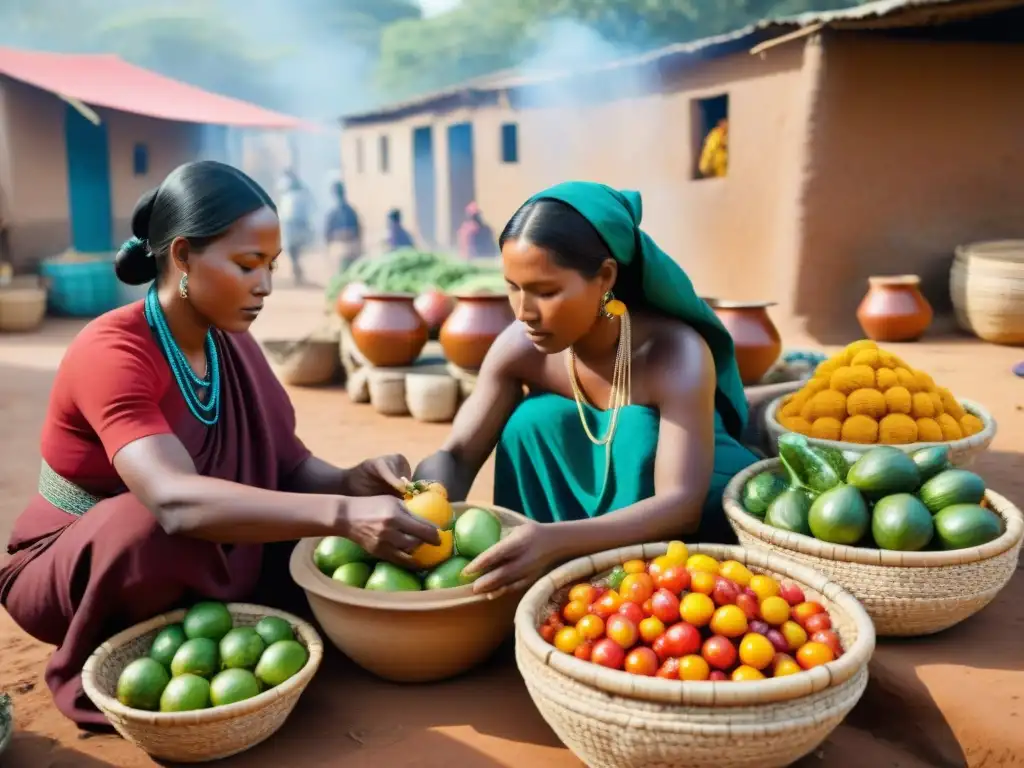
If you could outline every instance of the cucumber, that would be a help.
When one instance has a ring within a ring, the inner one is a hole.
[[[855,545],[865,536],[870,525],[871,517],[866,503],[860,492],[852,486],[843,484],[824,492],[815,499],[809,511],[808,522],[812,535],[819,540],[830,543],[844,545]]]
[[[764,471],[751,478],[744,487],[742,499],[742,505],[747,512],[756,517],[763,519],[771,502],[787,489],[787,484],[783,478],[771,471]]]
[[[872,513],[872,532],[874,540],[880,549],[895,551],[921,551],[932,541],[935,531],[932,515],[918,498],[910,494],[896,494],[882,498],[876,503]]]
[[[785,433],[778,440],[779,457],[789,474],[791,487],[803,488],[816,495],[835,487],[842,482],[839,471],[823,457],[812,450],[805,436],[795,433]]]
[[[937,539],[941,547],[946,550],[962,549],[982,545],[999,537],[1003,531],[1003,520],[990,510],[975,504],[956,504],[943,509],[933,517]]]
[[[810,497],[803,489],[791,488],[781,494],[769,505],[765,518],[765,523],[776,528],[806,535],[811,535],[808,519],[811,504]]]
[[[950,452],[948,446],[932,446],[915,452],[910,456],[918,467],[922,481],[926,481],[949,467],[949,458]]]
[[[960,469],[948,469],[934,476],[921,486],[918,495],[933,515],[947,507],[959,504],[980,504],[985,494],[985,484],[981,477],[971,471]]]
[[[871,501],[892,494],[916,492],[921,483],[920,472],[915,462],[905,452],[890,446],[879,446],[869,450],[854,463],[847,476],[847,482],[859,490]]]

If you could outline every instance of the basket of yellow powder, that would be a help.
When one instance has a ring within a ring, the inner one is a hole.
[[[949,446],[951,463],[966,467],[992,443],[996,430],[996,422],[988,411],[979,404],[955,397],[948,389],[938,386],[928,373],[911,367],[899,357],[878,347],[874,341],[862,340],[853,343],[818,366],[812,378],[797,392],[777,398],[765,410],[765,426],[773,444],[784,432],[799,432],[815,444],[838,448],[848,455],[862,453],[877,444],[891,445],[910,451],[938,444]]]

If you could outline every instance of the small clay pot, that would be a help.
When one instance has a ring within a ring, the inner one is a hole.
[[[758,384],[778,359],[782,349],[782,343],[778,330],[768,314],[767,309],[774,306],[775,302],[735,302],[711,298],[705,299],[733,338],[738,367],[743,385],[748,386]]]
[[[336,302],[336,311],[344,320],[351,323],[364,307],[364,295],[370,291],[369,287],[362,283],[349,283],[340,293]]]
[[[422,293],[415,299],[414,306],[426,323],[431,336],[435,336],[445,321],[454,309],[456,301],[443,292],[435,289],[431,289]]]
[[[378,367],[409,366],[416,360],[426,343],[428,334],[427,325],[414,307],[415,295],[410,293],[365,293],[365,305],[352,322],[351,333],[356,346],[371,365]]]
[[[932,323],[933,309],[920,291],[920,278],[916,275],[896,276],[873,276],[868,279],[869,288],[858,308],[856,315],[859,323],[868,338],[882,342],[906,342],[918,340]]]
[[[507,297],[502,294],[468,294],[456,296],[457,304],[441,328],[439,340],[448,361],[462,369],[475,370],[479,369],[489,348],[497,337],[515,318]]]

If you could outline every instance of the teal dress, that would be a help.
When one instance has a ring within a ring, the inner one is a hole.
[[[621,409],[611,449],[611,464],[605,481],[606,447],[593,444],[583,429],[575,401],[557,394],[541,393],[526,397],[511,415],[502,432],[496,450],[494,503],[543,523],[586,519],[619,510],[654,495],[654,468],[659,432],[660,414],[656,408],[632,404]],[[705,502],[699,531],[689,539],[706,542],[729,542],[735,540],[722,511],[721,499],[725,486],[734,475],[757,460],[756,456],[727,433],[716,411],[715,460],[711,487]],[[606,435],[612,412],[583,405],[591,432],[598,436]]]

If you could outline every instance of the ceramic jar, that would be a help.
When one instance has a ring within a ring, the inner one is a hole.
[[[364,296],[370,289],[364,283],[348,283],[339,294],[336,303],[336,310],[339,316],[343,318],[347,322],[351,323],[363,308],[364,304]]]
[[[443,325],[439,337],[440,343],[449,362],[460,368],[471,370],[479,369],[487,352],[495,339],[515,318],[507,297],[503,294],[456,295],[457,304]]]
[[[859,324],[868,338],[881,342],[909,342],[919,339],[933,321],[933,309],[920,291],[920,278],[916,275],[896,276],[873,276],[868,279],[869,288],[859,306],[856,314]]]
[[[430,335],[435,338],[441,327],[455,307],[455,301],[442,291],[432,289],[422,293],[416,297],[414,304],[417,311],[427,324]]]
[[[363,296],[365,303],[351,325],[351,334],[357,348],[371,365],[378,367],[409,366],[416,360],[427,341],[427,325],[414,307],[415,295],[410,293],[367,293]]]
[[[733,338],[738,366],[743,385],[750,386],[758,384],[775,363],[782,351],[781,337],[767,311],[775,302],[736,302],[717,299],[705,299]]]

